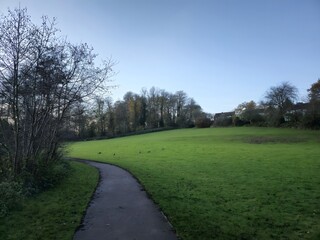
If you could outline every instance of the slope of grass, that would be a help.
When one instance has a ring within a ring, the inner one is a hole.
[[[72,174],[66,178],[63,182],[56,187],[26,200],[23,204],[23,208],[19,211],[14,211],[4,218],[0,218],[0,240],[6,240],[16,239],[35,240],[72,239],[75,230],[80,223],[81,219],[92,194],[98,181],[98,170],[81,163],[71,162],[72,169]]]
[[[216,128],[212,129],[196,129],[178,130],[100,141],[79,142],[69,145],[69,155],[73,157],[92,159],[112,163],[128,169],[141,181],[147,190],[168,216],[179,236],[183,239],[306,239],[315,239],[320,238],[320,133],[316,131],[306,131],[287,129],[249,128]]]

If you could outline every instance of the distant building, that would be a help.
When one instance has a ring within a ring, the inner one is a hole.
[[[231,118],[235,115],[235,111],[231,111],[233,112],[223,112],[214,114],[214,121],[220,119]]]
[[[295,113],[297,112],[303,114],[303,115],[307,113],[309,107],[309,103],[304,103],[300,102],[298,103],[293,105],[287,112],[290,113]]]
[[[291,121],[295,121],[298,117],[305,116],[307,113],[310,105],[308,104],[310,103],[306,103],[298,102],[300,103],[295,104],[287,110],[284,116],[284,118],[286,122]]]
[[[233,112],[223,112],[214,114],[213,120],[213,124],[216,126],[228,126],[232,125],[232,120],[234,115],[235,117],[235,111],[231,111]]]

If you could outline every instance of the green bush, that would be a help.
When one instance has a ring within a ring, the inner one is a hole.
[[[45,190],[53,187],[57,185],[70,173],[71,169],[70,163],[59,159],[58,161],[48,164],[43,161],[38,161],[37,165],[34,165],[28,169],[24,169],[22,173],[18,176],[14,177],[12,175],[8,177],[3,175],[0,180],[0,217],[6,216],[10,210],[19,208],[22,206],[21,203],[24,197],[30,196],[41,192]]]
[[[201,117],[197,118],[195,122],[195,126],[198,128],[209,128],[212,124],[212,122],[210,118],[204,117]]]
[[[48,164],[45,163],[45,161],[38,161],[37,166],[33,166],[34,172],[32,172],[28,169],[26,169],[21,176],[21,179],[23,183],[24,195],[31,195],[45,190],[55,186],[64,178],[68,175],[71,170],[70,164],[68,162],[61,160],[58,161]]]
[[[0,217],[6,216],[9,211],[9,210],[17,208],[21,206],[21,202],[23,198],[22,189],[21,184],[18,183],[13,181],[9,182],[10,181],[5,181],[0,183]]]

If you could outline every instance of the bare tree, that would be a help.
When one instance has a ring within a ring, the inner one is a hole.
[[[284,121],[284,115],[288,109],[294,102],[298,97],[298,91],[296,87],[287,82],[283,82],[278,86],[271,87],[267,92],[265,97],[266,101],[266,103],[269,107],[271,111],[273,116],[275,116],[275,121],[276,119],[277,124],[279,124]]]
[[[69,131],[75,133],[73,134],[79,138],[83,138],[86,137],[86,130],[88,123],[88,118],[87,114],[86,114],[88,110],[84,104],[79,102],[80,103],[76,103],[74,107],[72,109],[71,118],[70,123],[71,121],[71,128],[69,125]]]
[[[147,111],[148,109],[147,119],[148,127],[152,128],[156,128],[159,127],[159,98],[160,90],[157,88],[153,87],[149,89],[148,96]]]
[[[8,16],[1,19],[0,30],[0,75],[1,79],[0,92],[0,96],[2,104],[7,106],[12,124],[12,131],[13,141],[7,142],[7,144],[1,143],[6,148],[9,157],[12,162],[12,166],[14,171],[18,168],[19,163],[18,159],[21,155],[20,142],[20,133],[21,129],[20,124],[20,113],[19,94],[22,81],[20,73],[22,66],[31,64],[38,58],[32,54],[34,49],[34,41],[32,41],[32,36],[37,32],[35,26],[31,23],[30,18],[26,13],[26,10],[17,9],[14,11],[9,11]],[[6,126],[2,121],[2,132]]]
[[[184,124],[186,119],[186,115],[185,106],[187,99],[187,95],[185,92],[181,91],[177,91],[175,94],[176,104],[176,124],[181,127],[185,127],[183,126]]]
[[[11,129],[12,133],[10,138],[2,138],[1,143],[5,146],[15,174],[19,174],[21,170],[27,168],[34,172],[38,159],[43,159],[48,164],[56,159],[61,127],[74,104],[85,100],[98,91],[104,91],[108,88],[106,84],[112,75],[113,62],[110,60],[105,62],[99,67],[95,66],[95,59],[97,55],[93,53],[93,49],[86,44],[74,45],[56,37],[57,30],[54,21],[44,17],[41,25],[37,26],[32,23],[26,9],[17,9],[8,12],[8,16],[1,17],[0,31],[0,101],[8,107],[10,121],[5,124],[1,124],[1,128]]]
[[[129,121],[127,105],[124,101],[116,101],[114,104],[114,114],[116,126],[116,132],[119,133],[127,133],[129,130]]]
[[[107,125],[107,116],[105,108],[106,108],[105,104],[105,100],[100,96],[96,96],[98,97],[95,97],[95,107],[94,111],[95,115],[95,118],[97,122],[97,132],[99,136],[104,136],[106,135]]]
[[[116,135],[115,134],[115,117],[114,108],[112,103],[112,99],[110,97],[105,99],[106,108],[107,122],[108,133],[112,136]]]
[[[185,107],[186,109],[186,123],[188,127],[192,127],[195,126],[196,119],[200,117],[202,117],[203,113],[201,107],[196,102],[193,98],[188,98],[187,101],[187,103]]]

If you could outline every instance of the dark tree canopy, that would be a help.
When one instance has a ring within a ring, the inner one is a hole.
[[[309,90],[308,88],[309,96],[310,101],[320,101],[320,79],[318,79],[318,81],[312,84],[310,88]]]
[[[309,107],[307,115],[306,114],[305,119],[304,121],[306,126],[310,128],[315,128],[319,129],[320,127],[320,79],[318,79],[318,81],[312,84],[310,88],[309,90],[308,88],[309,95],[308,93],[309,99]]]
[[[287,82],[283,82],[278,86],[274,86],[269,89],[266,94],[265,98],[268,105],[278,109],[281,113],[287,108],[289,104],[291,104],[297,99],[298,95],[298,91],[296,87]]]
[[[284,122],[284,116],[286,112],[293,104],[298,97],[298,91],[296,87],[287,82],[283,82],[278,86],[274,86],[269,89],[266,94],[265,98],[266,102],[265,103],[269,108],[269,115],[271,115],[270,119],[272,119],[273,124],[278,125]]]

